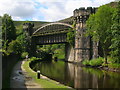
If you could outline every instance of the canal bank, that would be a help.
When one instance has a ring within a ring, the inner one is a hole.
[[[32,70],[29,66],[30,61],[23,61],[22,65],[23,69],[27,72],[28,76],[31,76],[34,80],[34,81],[42,86],[40,87],[44,89],[49,88],[49,89],[56,88],[61,88],[62,90],[66,89],[64,90],[70,90],[74,88],[69,87],[59,83],[59,82],[52,80],[45,76],[41,75],[41,79],[37,79],[37,73]]]
[[[23,69],[23,65],[22,67],[24,61],[18,61],[14,67],[12,71],[12,73],[10,79],[10,87],[11,89],[20,88],[29,90],[29,88],[41,88],[41,86],[39,84],[35,83],[32,77],[28,75],[28,74],[24,68]]]
[[[95,68],[89,68],[81,67],[81,66],[70,63],[68,63],[61,61],[58,60],[57,62],[55,61],[49,62],[41,61],[43,62],[39,61],[35,63],[31,65],[33,65],[32,69],[35,71],[40,70],[42,74],[54,80],[64,84],[65,85],[72,87],[76,89],[85,88],[85,89],[88,88],[94,88],[92,89],[97,88],[120,88],[120,80],[119,82],[120,78],[120,73],[106,71]]]

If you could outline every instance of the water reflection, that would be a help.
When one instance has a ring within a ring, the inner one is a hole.
[[[70,86],[74,88],[120,88],[120,73],[110,72],[108,72],[96,69],[90,68],[81,67],[77,65],[75,65],[71,63],[66,63],[62,61],[54,62],[53,60],[51,63],[43,62],[35,63],[31,66],[35,71],[39,69],[42,73],[44,75],[48,76],[50,78],[60,82],[66,85]]]

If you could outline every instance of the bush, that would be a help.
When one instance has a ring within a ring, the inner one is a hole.
[[[96,59],[92,60],[88,63],[92,66],[98,66],[102,65],[103,61],[101,60],[94,60]]]
[[[21,56],[23,59],[27,57],[26,56],[28,55],[28,52],[23,52],[21,55]]]
[[[103,58],[99,57],[99,58],[91,60],[89,63],[91,66],[101,66],[103,63]]]
[[[120,68],[120,64],[116,63],[112,63],[107,65],[109,66],[107,67],[112,68]]]
[[[99,66],[103,64],[103,58],[99,57],[100,58],[90,60],[90,61],[88,60],[84,60],[82,63],[82,64],[88,66],[86,65],[95,66]]]
[[[21,54],[23,50],[22,47],[22,46],[19,41],[15,40],[14,40],[10,42],[8,47],[8,51],[7,49],[8,53],[10,53]]]
[[[67,40],[71,46],[74,46],[75,40],[75,33],[76,32],[72,31],[72,29],[69,30],[71,31],[67,33]]]
[[[89,60],[85,60],[81,63],[84,65],[88,66],[89,64]]]
[[[32,61],[38,60],[42,58],[31,57],[29,60]]]

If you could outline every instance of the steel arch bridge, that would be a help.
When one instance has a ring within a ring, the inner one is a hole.
[[[71,28],[73,31],[73,26],[69,24],[65,23],[57,22],[52,23],[46,24],[39,28],[33,32],[32,37],[34,37],[36,42],[36,44],[47,44],[62,43],[66,43],[67,41],[67,34],[70,30]]]
[[[37,36],[36,35],[38,36],[51,34],[62,33],[69,32],[69,28],[73,28],[73,26],[69,24],[57,22],[53,23],[46,24],[36,30],[35,31],[33,34],[33,36]]]

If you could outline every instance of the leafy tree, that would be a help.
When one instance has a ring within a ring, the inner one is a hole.
[[[27,37],[25,33],[23,33],[17,37],[16,40],[19,41],[22,46],[23,51],[25,52],[27,48],[29,43],[28,42],[26,39]]]
[[[9,54],[12,53],[17,54],[21,54],[23,51],[22,46],[20,42],[16,40],[14,40],[9,43],[8,50],[7,50]]]
[[[12,17],[7,14],[3,14],[5,15],[2,17],[2,36],[3,40],[8,40],[8,42],[12,42],[11,41],[16,39],[16,30],[12,19],[10,18]]]
[[[112,43],[110,49],[111,47],[111,55],[115,62],[120,63],[120,1],[119,1],[117,9],[113,15],[113,19],[112,17],[114,23],[113,24],[111,28],[112,30],[112,41],[111,39]]]
[[[2,27],[2,32],[1,31],[0,35],[2,35],[2,40],[1,38],[2,43],[2,47],[1,51],[3,52],[2,55],[8,55],[7,49],[8,47],[8,43],[12,42],[11,41],[16,39],[16,30],[12,19],[10,18],[12,17],[7,14],[3,14],[5,15],[2,17],[0,17],[2,21],[2,26],[1,25],[0,27]],[[0,22],[0,24],[1,24],[1,23]]]
[[[102,5],[104,6],[99,7],[97,12],[96,13],[96,14],[91,15],[87,22],[87,35],[91,35],[94,41],[99,41],[102,47],[105,60],[105,63],[107,63],[107,59],[108,49],[110,45],[111,39],[111,29],[112,21],[112,17],[114,10],[112,7],[106,5]]]

